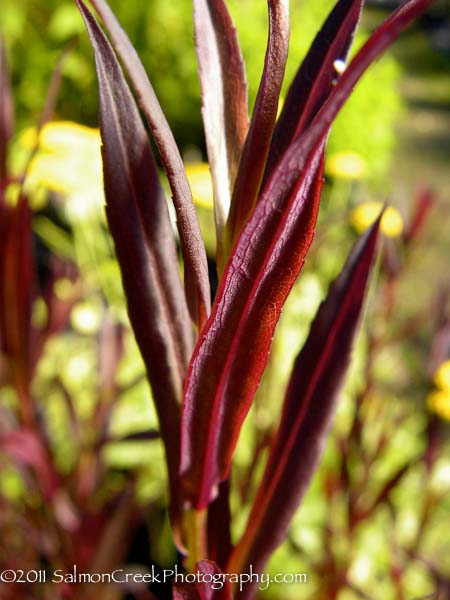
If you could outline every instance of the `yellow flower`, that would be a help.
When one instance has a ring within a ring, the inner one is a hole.
[[[207,208],[213,208],[213,189],[210,169],[208,163],[187,163],[185,167],[188,180],[193,194],[194,202]]]
[[[366,202],[353,209],[350,214],[350,221],[358,233],[363,233],[375,220],[378,216],[383,206],[381,202]],[[381,231],[388,237],[397,237],[401,235],[403,231],[403,220],[399,211],[393,207],[387,207],[382,218],[380,226]]]
[[[354,152],[339,152],[330,155],[327,159],[326,164],[326,173],[331,176],[344,179],[349,179],[353,180],[362,179],[367,175],[368,167],[364,158],[360,155]]]
[[[450,360],[447,360],[440,365],[434,376],[434,381],[437,386],[443,390],[444,390],[450,394]]]
[[[442,418],[446,420],[450,420],[450,390],[437,389],[433,391],[428,394],[427,399],[427,405],[430,410],[435,413]]]
[[[32,186],[41,186],[60,193],[68,198],[67,210],[78,218],[99,209],[103,201],[102,166],[100,147],[100,130],[87,127],[73,122],[62,121],[47,123],[40,132],[38,152],[31,162],[27,185]],[[28,148],[33,148],[36,138],[36,129],[29,129],[22,134],[20,140],[21,144]]]

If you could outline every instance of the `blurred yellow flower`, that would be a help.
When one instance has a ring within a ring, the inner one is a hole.
[[[367,175],[368,167],[364,158],[360,155],[354,152],[340,152],[329,155],[327,158],[325,169],[327,174],[334,177],[353,180],[362,179]]]
[[[276,118],[278,119],[281,113],[284,106],[284,103],[285,101],[283,96],[280,96],[279,99],[278,103],[277,114]]]
[[[436,385],[446,391],[450,394],[450,360],[447,360],[440,365],[434,376],[434,381]]]
[[[101,325],[101,315],[97,307],[85,301],[77,304],[73,307],[70,316],[70,321],[74,330],[82,334],[91,335],[97,333]]]
[[[450,359],[442,363],[436,371],[433,378],[435,384],[437,388],[428,394],[427,399],[427,405],[430,410],[435,413],[443,419],[450,420]]]
[[[427,405],[430,410],[435,413],[442,418],[446,420],[450,420],[450,390],[437,389],[433,391],[428,394],[427,399]]]
[[[207,208],[213,208],[213,189],[211,175],[209,165],[208,163],[187,163],[185,166],[188,180],[193,194],[194,202]]]
[[[46,123],[40,133],[38,151],[32,161],[27,181],[27,185],[43,186],[66,196],[68,200],[67,207],[68,212],[71,216],[82,217],[94,211],[98,211],[103,202],[102,165],[100,147],[101,142],[99,130],[87,127],[73,122],[63,121]],[[36,140],[36,129],[28,129],[21,135],[20,143],[27,148],[32,148]]]
[[[359,234],[363,233],[375,220],[378,216],[382,208],[382,203],[373,201],[361,204],[351,211],[350,216],[350,222]],[[387,207],[382,218],[380,226],[382,232],[388,237],[397,237],[401,235],[403,231],[403,220],[399,211],[393,207]]]

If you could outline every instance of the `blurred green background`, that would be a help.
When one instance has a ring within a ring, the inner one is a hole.
[[[284,311],[267,374],[237,450],[233,503],[236,536],[244,524],[252,491],[241,486],[252,469],[260,473],[264,453],[254,462],[259,442],[274,427],[290,365],[319,303],[360,230],[353,208],[390,198],[404,231],[413,217],[418,187],[430,187],[436,198],[422,237],[408,247],[399,230],[386,240],[385,252],[378,266],[364,330],[355,353],[355,361],[323,464],[293,525],[289,539],[273,557],[271,572],[308,572],[309,586],[270,587],[264,598],[328,598],[342,574],[339,600],[367,597],[377,599],[411,598],[440,593],[437,581],[450,578],[450,541],[442,526],[449,518],[450,469],[447,416],[425,404],[428,393],[440,389],[434,374],[450,356],[438,351],[442,330],[448,323],[448,301],[439,303],[442,319],[434,319],[438,295],[449,290],[448,270],[450,209],[450,50],[434,46],[436,25],[448,23],[448,2],[441,2],[428,19],[403,36],[390,53],[372,67],[335,123],[329,143],[326,186],[316,240],[304,272]],[[91,451],[96,432],[94,416],[101,397],[98,387],[100,337],[105,317],[125,330],[124,351],[115,375],[118,386],[102,458],[107,474],[98,498],[126,484],[128,471],[136,475],[139,504],[154,507],[146,521],[147,530],[163,532],[150,553],[151,560],[169,567],[176,559],[164,516],[165,490],[159,442],[130,439],[158,428],[141,361],[129,329],[118,269],[102,211],[98,136],[91,130],[71,126],[50,132],[28,187],[35,213],[33,227],[39,269],[45,268],[49,252],[75,264],[80,274],[81,292],[72,309],[68,327],[46,344],[33,381],[33,392],[47,422],[57,471],[69,475],[80,468],[80,447],[73,437],[65,397],[68,393],[83,433],[82,447]],[[74,44],[66,60],[54,119],[96,128],[98,103],[92,52],[81,19],[73,3],[56,0],[1,0],[0,24],[11,73],[16,110],[16,135],[11,150],[11,169],[19,173],[30,148],[29,129],[37,123],[56,61],[67,44]],[[205,161],[190,1],[153,0],[146,3],[113,1],[111,5],[138,50],[186,160]],[[266,2],[230,0],[248,71],[250,107],[257,92],[266,41]],[[291,2],[292,35],[284,94],[313,37],[333,1]],[[1,468],[0,493],[18,512],[35,499],[15,470],[7,466]],[[356,43],[357,48],[385,13],[373,8],[366,13]],[[393,475],[410,464],[386,498],[375,506],[374,500]],[[0,383],[0,403],[13,411],[18,407],[14,391]],[[438,456],[429,471],[427,451],[433,441],[431,425],[439,431]],[[344,448],[344,439],[354,440],[355,406],[360,402],[359,445]],[[204,230],[210,229],[211,211],[207,200],[197,203]],[[33,313],[37,326],[45,321],[45,301],[37,297]],[[353,494],[363,519],[352,525],[348,513]],[[199,187],[208,188],[207,171],[202,170]],[[368,379],[373,380],[373,389],[364,390]],[[209,240],[209,255],[213,258],[213,240]],[[416,330],[409,324],[420,316]]]

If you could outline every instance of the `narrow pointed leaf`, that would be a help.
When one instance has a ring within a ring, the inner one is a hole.
[[[322,184],[323,145],[313,153],[301,178],[292,177],[291,187],[285,187],[285,181],[289,180],[291,165],[283,163],[277,171],[277,177],[257,206],[251,218],[240,235],[221,281],[211,316],[202,333],[189,368],[183,406],[181,467],[188,499],[197,508],[203,508],[217,495],[217,485],[227,477],[232,456],[239,432],[259,383],[267,358],[274,331],[284,302],[303,264],[305,256],[313,237]]]
[[[70,42],[62,52],[53,70],[44,105],[37,129],[38,129],[38,135],[44,125],[53,118],[60,90],[64,67],[68,57],[73,48],[74,44]]]
[[[0,183],[6,178],[6,166],[7,148],[9,141],[13,134],[14,130],[14,107],[11,89],[10,85],[9,74],[6,61],[6,56],[2,38],[0,35]]]
[[[182,159],[171,130],[142,64],[136,51],[105,0],[92,0],[91,3],[101,18],[111,37],[116,50],[127,72],[141,109],[147,121],[167,175],[177,216],[177,223],[184,263],[184,274],[187,299],[192,318],[200,330],[210,311],[210,291],[206,253],[189,185],[187,179]]]
[[[244,146],[235,183],[227,226],[227,234],[229,238],[229,247],[232,247],[234,241],[254,208],[261,183],[277,114],[279,97],[284,76],[289,46],[289,0],[269,0],[269,34],[263,72],[253,112],[249,131]]]
[[[224,229],[230,206],[231,195],[245,138],[248,128],[247,99],[247,90],[244,66],[236,32],[224,0],[194,0],[194,27],[203,105],[202,111],[209,164],[211,168],[214,194],[214,206],[219,260],[221,256],[221,245]]]
[[[345,61],[357,27],[362,7],[362,0],[340,0],[329,15],[313,42],[291,85],[281,113],[276,125],[271,145],[265,178],[267,179],[283,154],[294,139],[308,127],[317,112],[332,90],[338,76],[335,60]]]
[[[61,54],[53,70],[51,79],[48,88],[44,104],[36,130],[35,141],[29,153],[22,177],[21,187],[23,192],[27,178],[35,157],[39,149],[41,132],[46,123],[52,119],[56,105],[62,80],[63,68],[68,55],[73,45],[69,44]]]
[[[301,500],[318,465],[335,409],[342,382],[350,360],[353,342],[360,320],[370,269],[375,251],[380,217],[369,231],[356,244],[340,274],[330,287],[327,297],[321,305],[313,322],[307,339],[296,360],[286,394],[280,425],[269,454],[269,459],[248,520],[247,528],[232,556],[228,568],[244,572],[250,564],[258,571],[262,570],[270,554],[284,539],[291,519]],[[239,597],[251,598],[249,586]]]
[[[313,148],[324,141],[334,120],[352,92],[354,87],[370,65],[394,42],[401,32],[422,14],[435,0],[408,0],[401,5],[370,37],[356,55],[337,81],[330,94],[321,107],[308,128],[294,139],[284,154],[287,161],[291,163],[297,162],[297,168],[301,170]],[[268,185],[275,171],[272,171],[270,177],[265,177],[264,190]]]
[[[34,292],[35,274],[32,241],[32,212],[26,199],[23,195],[16,206],[0,206],[0,340],[1,344],[0,351],[4,352],[8,367],[8,374],[12,382],[24,395],[25,402],[31,380],[31,315]],[[31,406],[24,411],[30,416]]]
[[[90,13],[81,1],[77,3],[85,21],[95,54],[100,94],[100,122],[107,218],[114,240],[128,305],[130,320],[149,375],[167,454],[173,501],[176,494],[179,453],[179,409],[186,366],[191,351],[192,335],[189,316],[178,269],[177,254],[166,203],[160,184],[144,127],[134,101],[109,43]]]

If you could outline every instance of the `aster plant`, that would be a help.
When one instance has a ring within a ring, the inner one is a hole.
[[[102,147],[107,217],[122,275],[130,321],[146,367],[158,416],[167,465],[172,532],[187,572],[208,574],[262,572],[272,552],[284,540],[290,523],[318,465],[350,358],[376,249],[380,216],[358,241],[319,308],[303,347],[296,359],[282,405],[280,421],[269,448],[267,459],[242,536],[231,542],[229,500],[233,454],[265,368],[281,310],[303,266],[313,238],[321,197],[326,140],[334,119],[367,68],[431,4],[431,0],[407,0],[381,24],[347,65],[347,57],[362,10],[363,0],[339,0],[323,24],[291,85],[278,119],[277,114],[289,43],[289,0],[268,0],[269,32],[262,76],[252,116],[248,117],[245,69],[236,33],[225,0],[194,0],[195,41],[199,67],[206,146],[213,184],[219,285],[212,303],[205,248],[180,152],[139,57],[105,0],[90,0],[111,40],[111,43],[82,0],[76,0],[94,49],[99,86]],[[236,588],[230,581],[218,591],[198,582],[189,586],[174,584],[174,599],[253,598],[257,594],[254,582]],[[167,205],[147,131],[151,134],[168,180],[176,215],[177,235],[173,232]],[[180,275],[177,242],[182,253],[184,286]]]

